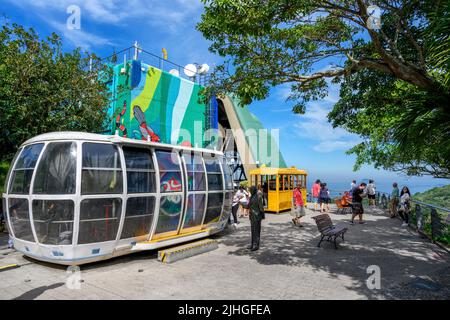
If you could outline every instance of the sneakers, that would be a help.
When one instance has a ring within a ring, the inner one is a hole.
[[[403,222],[401,226],[403,227],[407,227],[409,225],[405,222]]]

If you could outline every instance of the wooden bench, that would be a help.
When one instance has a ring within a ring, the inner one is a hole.
[[[348,229],[345,225],[341,224],[333,225],[332,221],[328,214],[323,214],[316,216],[312,217],[315,221],[318,229],[321,235],[321,238],[318,244],[319,248],[322,242],[326,238],[327,241],[334,242],[335,249],[337,249],[337,237],[341,237],[344,242],[344,235]]]

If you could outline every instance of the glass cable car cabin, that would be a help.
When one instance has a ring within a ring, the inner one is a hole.
[[[304,203],[306,204],[306,196],[307,192],[306,187],[306,182],[307,172],[304,170],[300,170],[294,167],[288,168],[275,168],[267,167],[263,166],[256,169],[250,170],[250,184],[256,186],[260,185],[262,186],[266,211],[275,212],[277,213],[286,210],[290,210],[292,207],[292,203],[293,191],[296,186],[300,185]]]
[[[129,253],[134,250],[153,249],[208,236],[222,230],[226,225],[231,209],[233,181],[231,172],[221,152],[205,149],[168,145],[119,137],[75,132],[59,132],[40,135],[25,142],[16,153],[7,177],[4,197],[8,227],[16,249],[26,255],[41,260],[70,265],[81,264]]]

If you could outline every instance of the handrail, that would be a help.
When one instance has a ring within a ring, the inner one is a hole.
[[[411,201],[418,204],[430,207],[436,209],[444,211],[450,213],[450,209],[442,207],[427,203],[417,200],[416,200],[412,197]],[[385,192],[381,191],[377,191],[377,193],[388,195],[390,196],[390,193]]]
[[[417,200],[415,200],[412,196],[411,201],[413,202],[422,205],[430,207],[436,209],[444,211],[450,213],[450,209],[448,208],[441,207],[436,205],[427,203]],[[342,191],[344,190],[339,190],[329,189],[330,192],[341,193],[348,191],[349,190]],[[376,193],[383,194],[390,196],[391,194],[387,192],[381,191],[376,191]]]
[[[130,50],[133,49],[152,57],[158,59],[158,68],[163,70],[163,65],[167,63],[177,68],[180,77],[182,77],[182,72],[180,72],[186,68],[172,61],[166,59],[151,52],[147,51],[136,45],[133,45],[129,47],[114,53],[99,60],[102,61],[108,60],[115,55],[119,60],[118,55],[127,51],[129,56],[131,59],[131,54]],[[194,81],[201,85],[206,86],[210,78],[210,76],[204,74],[200,74],[197,70],[191,70],[195,73],[193,77],[188,77],[189,79]],[[153,65],[152,62],[148,64]]]
[[[447,252],[450,252],[448,245],[448,241],[450,228],[450,209],[416,200],[412,198],[411,202],[415,203],[414,208],[411,208],[411,214],[413,219],[409,219],[409,226],[418,232],[423,237],[427,238],[432,242]],[[376,191],[376,205],[385,210],[389,208],[390,212],[392,208],[390,206],[391,194],[383,191]],[[346,191],[329,189],[330,192],[343,194]],[[307,192],[308,200],[310,202],[310,194]],[[438,211],[446,212],[443,214],[438,212]],[[448,213],[447,217],[444,216]]]
[[[135,47],[133,46],[129,46],[131,47],[128,47],[124,49],[117,52],[115,52],[112,54],[106,57],[100,59],[100,61],[102,61],[107,60],[111,58],[115,55],[117,56],[122,53],[126,51],[128,51],[133,48]]]

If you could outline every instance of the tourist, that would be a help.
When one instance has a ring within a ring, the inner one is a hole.
[[[341,205],[344,207],[349,207],[351,203],[351,197],[349,192],[347,191],[345,191],[340,201],[341,201]]]
[[[257,191],[260,197],[261,196],[263,199],[263,204],[264,202],[264,196],[263,189],[261,185],[262,184],[258,184]]]
[[[240,198],[238,195],[237,191],[235,191],[233,195],[232,204],[232,214],[234,222],[235,225],[239,223],[237,217],[237,212],[239,208],[239,202]],[[229,223],[231,223],[231,216],[229,219]]]
[[[368,184],[367,187],[367,192],[368,196],[369,206],[375,205],[375,201],[376,189],[374,181],[370,179]]]
[[[236,194],[236,195],[239,199],[239,204],[241,211],[240,209],[241,214],[239,216],[240,218],[244,216],[245,212],[245,207],[248,203],[248,200],[247,193],[244,188],[243,186],[239,186],[239,188]]]
[[[248,205],[246,207],[249,211],[249,215],[251,226],[251,245],[247,248],[253,251],[258,250],[260,245],[261,222],[264,218],[264,211],[263,200],[259,193],[258,194],[257,189],[254,185],[250,189],[250,197]]]
[[[330,194],[326,183],[321,183],[320,185],[319,198],[320,210],[321,212],[325,212],[325,208],[326,206],[326,211],[329,211],[329,204],[331,200],[330,198]]]
[[[268,205],[268,182],[266,181],[264,181],[263,186],[263,192],[264,206],[267,207]]]
[[[305,215],[303,196],[302,195],[300,185],[298,185],[294,188],[293,195],[293,206],[291,211],[291,215],[293,216],[292,222],[295,226],[302,227],[303,227],[300,223],[300,221],[301,217]]]
[[[352,194],[354,189],[356,188],[356,180],[352,180],[351,184],[350,193]]]
[[[411,199],[411,195],[408,187],[404,186],[400,194],[400,206],[398,210],[398,212],[403,221],[402,227],[407,227],[409,224],[409,215],[411,206],[410,203]]]
[[[244,187],[243,191],[244,195],[244,197],[242,203],[246,203],[248,204],[250,197],[250,193],[248,187]],[[244,205],[243,210],[244,217],[248,217],[249,215],[249,210],[246,205],[245,207]]]
[[[359,215],[359,223],[361,224],[366,223],[362,220],[363,212],[364,214],[364,209],[362,203],[362,198],[366,196],[366,183],[361,183],[358,187],[354,188],[354,190],[352,196],[352,217],[350,223],[354,225],[354,218]]]
[[[311,190],[312,200],[314,204],[314,211],[317,211],[319,194],[320,188],[320,184],[321,182],[318,178],[313,185]]]
[[[395,218],[397,211],[398,202],[399,198],[399,192],[398,185],[397,183],[393,183],[393,188],[391,193],[390,208],[390,216],[391,218]]]

